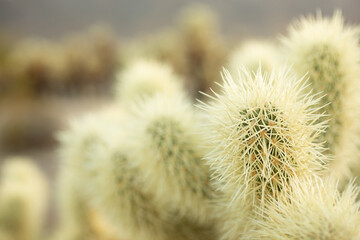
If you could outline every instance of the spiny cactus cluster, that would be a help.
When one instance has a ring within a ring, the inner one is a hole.
[[[110,106],[72,120],[69,127],[58,135],[60,164],[57,188],[59,224],[52,239],[63,240],[153,240],[195,240],[282,239],[360,240],[360,206],[358,200],[359,189],[352,177],[356,175],[356,164],[360,165],[359,146],[360,126],[356,121],[360,116],[358,108],[359,98],[356,93],[360,85],[359,32],[357,28],[345,25],[339,12],[328,18],[320,16],[304,18],[290,27],[289,32],[278,45],[248,44],[241,51],[244,58],[230,55],[230,71],[224,69],[219,75],[217,89],[208,90],[196,104],[185,91],[183,79],[202,79],[199,88],[205,91],[203,83],[211,79],[218,63],[209,52],[215,51],[216,39],[206,40],[214,35],[214,29],[204,29],[205,12],[192,22],[184,21],[182,38],[187,46],[182,56],[189,65],[180,77],[180,70],[158,60],[159,56],[152,58],[133,57],[116,76],[113,102]],[[17,166],[10,176],[19,186],[9,188],[5,180],[0,183],[0,239],[33,240],[40,236],[41,208],[30,208],[29,204],[39,207],[45,195],[40,176],[30,178],[39,180],[35,183]],[[19,187],[26,183],[31,189],[40,187],[43,194],[35,197]],[[258,49],[268,49],[269,55],[264,57],[259,55]],[[205,31],[197,36],[199,28]]]
[[[182,92],[180,82],[167,66],[151,61],[141,61],[133,63],[121,76],[120,85],[123,89],[118,96],[119,102],[127,103],[128,107],[115,106],[113,110],[116,109],[124,115],[120,118],[116,118],[116,112],[104,119],[102,111],[91,118],[90,125],[86,118],[79,121],[73,129],[63,134],[61,151],[66,162],[63,173],[74,173],[74,184],[62,186],[68,190],[75,188],[77,201],[81,201],[86,208],[96,210],[116,227],[116,233],[138,239],[212,239],[208,232],[213,232],[209,203],[212,192],[209,183],[209,169],[203,162],[203,149],[197,144],[202,138],[194,133],[199,119],[188,98]],[[70,216],[79,225],[86,224],[84,217]],[[64,213],[68,211],[74,213],[72,209],[64,209]],[[125,96],[122,92],[129,93]],[[144,90],[144,86],[149,86]]]
[[[285,187],[292,176],[312,173],[319,169],[323,160],[320,151],[321,147],[312,140],[323,130],[323,123],[314,123],[321,116],[314,113],[314,106],[319,100],[310,95],[302,95],[300,90],[305,89],[301,79],[297,79],[289,73],[287,69],[272,72],[269,76],[264,76],[259,69],[255,76],[245,71],[241,77],[234,80],[228,72],[224,71],[224,82],[222,86],[222,94],[216,94],[211,103],[203,103],[202,107],[208,114],[208,125],[205,129],[212,150],[206,157],[213,169],[214,173],[220,181],[219,189],[223,191],[231,191],[235,198],[244,195],[255,194],[262,199],[267,195],[277,195]]]
[[[215,94],[210,103],[204,103],[200,105],[208,114],[207,123],[204,127],[207,142],[212,150],[206,156],[206,160],[210,164],[213,175],[213,182],[218,191],[222,193],[214,207],[218,209],[218,214],[226,213],[226,217],[220,221],[224,239],[237,239],[243,237],[252,222],[247,220],[246,216],[251,218],[255,209],[259,207],[264,208],[269,199],[279,197],[288,188],[293,178],[317,174],[321,174],[322,163],[325,159],[321,152],[322,146],[314,140],[324,129],[324,123],[316,121],[322,116],[313,112],[317,110],[315,106],[320,99],[313,95],[301,93],[305,86],[302,78],[298,79],[286,68],[272,71],[268,76],[262,74],[260,68],[255,75],[249,73],[245,70],[241,75],[233,79],[228,71],[224,71],[224,81],[221,94]],[[242,217],[242,221],[233,221]]]
[[[276,48],[271,49],[279,55],[268,62],[273,66],[262,69],[260,60],[257,67],[250,70],[238,63],[236,73],[223,70],[219,90],[205,96],[197,105],[197,111],[183,91],[180,78],[175,75],[168,66],[152,61],[138,60],[129,65],[126,70],[118,75],[117,92],[117,105],[113,108],[114,114],[104,118],[102,111],[97,113],[88,129],[85,119],[79,121],[79,128],[70,130],[61,147],[65,160],[64,173],[74,172],[73,184],[64,187],[69,190],[76,186],[76,201],[82,201],[85,207],[96,211],[113,227],[115,236],[133,239],[360,239],[360,232],[357,226],[360,219],[359,205],[356,201],[358,191],[352,182],[346,184],[347,168],[359,157],[356,149],[358,129],[355,120],[359,111],[350,108],[357,99],[353,90],[358,88],[360,64],[358,60],[359,51],[357,29],[344,26],[341,16],[337,12],[332,19],[320,17],[303,19],[289,31],[289,37],[284,38],[282,56]],[[87,220],[81,217],[76,220],[78,224],[85,224]],[[293,67],[279,64],[285,58]],[[121,113],[122,118],[116,118],[116,112]],[[338,187],[337,181],[342,181],[342,188]]]
[[[328,129],[321,138],[329,152],[335,159],[328,165],[338,177],[349,177],[350,173],[349,168],[355,166],[360,155],[359,148],[359,142],[357,118],[359,115],[358,105],[359,69],[360,56],[359,47],[359,32],[358,28],[348,26],[344,26],[344,21],[339,12],[336,12],[332,18],[323,18],[320,13],[314,18],[302,19],[291,27],[289,31],[289,36],[283,39],[283,42],[289,59],[293,64],[297,72],[301,74],[307,73],[311,83],[311,87],[316,92],[322,92],[325,94],[319,105],[325,106],[326,114],[328,114],[329,125]]]
[[[359,204],[356,199],[359,189],[353,185],[349,185],[340,193],[337,188],[339,184],[332,178],[327,177],[323,179],[315,176],[311,177],[308,176],[304,178],[293,178],[291,185],[287,190],[288,192],[269,202],[267,207],[260,213],[256,220],[256,224],[260,227],[249,233],[245,239],[277,239],[284,240],[307,239],[349,239],[354,240],[360,237],[358,227],[360,223],[359,210]]]

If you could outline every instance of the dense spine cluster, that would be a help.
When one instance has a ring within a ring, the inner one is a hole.
[[[360,232],[358,228],[360,222],[359,205],[356,201],[359,189],[352,184],[347,185],[342,193],[337,189],[338,185],[334,178],[305,177],[293,179],[286,193],[277,199],[273,199],[267,203],[267,207],[260,213],[256,221],[258,228],[247,235],[245,239],[256,239],[285,240],[308,239],[331,240],[339,239],[350,240],[355,240],[360,238]]]
[[[204,126],[204,133],[207,137],[207,145],[211,150],[206,157],[213,174],[213,183],[219,192],[216,207],[223,239],[239,239],[251,228],[250,223],[254,214],[253,210],[258,207],[263,208],[268,200],[277,197],[287,189],[290,182],[294,177],[321,174],[323,157],[321,145],[314,140],[324,129],[324,122],[316,122],[321,115],[315,113],[319,99],[309,94],[303,95],[304,83],[294,75],[286,68],[268,73],[262,73],[260,69],[253,75],[244,70],[235,80],[225,69],[223,76],[222,92],[209,97],[213,100],[209,103],[202,103],[198,106],[208,113],[207,122]]]
[[[281,71],[263,75],[260,70],[254,75],[244,72],[239,78],[233,79],[227,71],[224,72],[224,83],[222,87],[222,94],[215,94],[211,103],[204,103],[200,105],[209,115],[207,128],[208,143],[214,148],[206,157],[214,173],[215,179],[219,180],[219,189],[232,192],[233,197],[244,197],[254,194],[263,200],[266,195],[276,195],[282,188],[286,187],[288,181],[292,176],[307,173],[314,173],[321,168],[322,155],[321,146],[313,140],[324,128],[323,123],[314,123],[321,116],[315,113],[315,104],[320,100],[308,95],[302,95],[301,91],[305,86],[301,79],[297,79],[286,68]]]

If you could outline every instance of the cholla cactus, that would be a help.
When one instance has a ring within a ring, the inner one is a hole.
[[[358,95],[360,71],[360,54],[358,42],[359,38],[359,32],[357,28],[348,26],[344,26],[344,21],[340,13],[336,12],[332,18],[323,18],[319,13],[316,18],[312,17],[302,19],[291,27],[289,31],[289,36],[283,40],[290,61],[294,64],[294,68],[301,74],[308,72],[312,88],[317,92],[322,92],[326,94],[319,104],[322,105],[328,104],[324,109],[330,118],[329,127],[322,137],[325,142],[330,154],[335,156],[334,161],[329,164],[338,177],[349,176],[349,166],[357,161],[359,157],[359,142],[357,120],[359,116],[358,106],[359,100]]]
[[[259,67],[260,63],[262,71],[266,72],[270,72],[273,68],[279,61],[279,56],[276,45],[270,41],[250,40],[243,43],[237,48],[233,52],[230,56],[228,66],[229,64],[229,70],[233,75],[237,74],[239,67],[243,65],[248,68],[252,72],[256,72]]]
[[[73,91],[88,91],[102,94],[112,78],[116,68],[117,49],[115,37],[112,32],[108,27],[101,25],[93,26],[87,31],[65,38],[63,50],[66,61],[66,74],[64,79],[62,79],[65,89]]]
[[[95,205],[100,209],[113,225],[117,227],[117,235],[122,238],[129,239],[172,239],[167,236],[173,231],[171,222],[166,220],[168,215],[167,211],[158,207],[154,201],[152,195],[144,192],[143,189],[146,184],[139,171],[132,163],[133,159],[128,156],[129,149],[126,145],[124,134],[118,134],[113,140],[111,144],[103,147],[99,161],[97,161],[97,168],[99,173],[94,183],[91,196]]]
[[[61,46],[47,41],[31,39],[29,40],[24,40],[16,45],[7,58],[4,65],[5,67],[4,72],[10,83],[7,83],[10,85],[7,94],[19,95],[25,95],[31,97],[36,97],[52,90],[58,85],[65,72],[65,60],[62,51]]]
[[[232,192],[233,197],[245,197],[253,194],[259,199],[263,199],[267,195],[276,196],[287,184],[290,178],[296,175],[312,173],[320,168],[322,159],[321,146],[312,140],[323,130],[323,123],[313,123],[321,116],[313,113],[316,109],[315,105],[319,100],[310,95],[300,95],[304,87],[302,80],[291,74],[289,69],[284,68],[279,71],[273,71],[270,75],[262,74],[260,68],[254,76],[244,70],[239,79],[234,80],[226,69],[223,75],[222,95],[217,94],[209,104],[204,103],[200,105],[209,115],[207,129],[208,142],[213,149],[206,157],[214,173],[214,177],[220,182],[219,189]]]
[[[148,58],[153,58],[165,63],[169,64],[173,68],[176,73],[180,75],[184,75],[187,73],[188,63],[186,60],[186,55],[184,43],[181,39],[181,35],[177,29],[166,29],[158,33],[153,34],[146,39],[142,39],[138,42],[135,42],[130,45],[130,49],[127,47],[128,56],[124,56],[126,61],[130,61],[127,59],[135,58],[141,56]]]
[[[349,184],[341,194],[337,189],[337,184],[334,179],[328,177],[323,180],[317,177],[300,179],[293,179],[287,193],[283,195],[278,199],[274,199],[269,203],[264,211],[260,213],[260,217],[256,222],[257,230],[249,234],[246,239],[294,240],[299,239],[319,239],[323,240],[332,239],[355,240],[360,239],[360,232],[359,228],[360,220],[359,203],[355,202],[360,189],[352,184]]]
[[[117,96],[120,100],[125,101],[133,100],[134,98],[145,97],[149,97],[153,95],[158,92],[171,96],[175,94],[180,91],[181,87],[180,79],[173,73],[171,68],[167,65],[153,60],[139,60],[133,62],[128,68],[119,74],[117,78],[116,93]]]
[[[246,199],[237,198],[236,200],[232,200],[233,198],[232,194],[218,191],[215,199],[213,203],[213,213],[216,218],[216,226],[219,233],[219,239],[224,240],[233,240],[242,239],[253,227],[251,223],[253,218],[255,214],[253,205]]]
[[[320,101],[311,95],[302,95],[301,92],[305,86],[302,82],[303,79],[297,79],[286,67],[278,71],[273,71],[269,74],[262,74],[260,68],[255,74],[249,74],[245,69],[240,73],[239,78],[234,80],[228,71],[224,70],[223,77],[222,93],[211,97],[213,101],[209,103],[203,103],[198,106],[208,112],[208,122],[204,127],[208,145],[211,150],[207,155],[206,159],[210,165],[213,176],[213,183],[221,193],[216,206],[220,221],[219,222],[222,233],[222,239],[239,239],[248,227],[248,218],[252,216],[254,206],[263,207],[266,199],[278,196],[286,188],[293,177],[315,173],[320,170],[323,157],[321,153],[321,146],[313,140],[324,128],[323,123],[314,123],[321,116],[313,112],[317,110],[314,106]]]
[[[47,191],[47,183],[45,178],[38,168],[31,162],[31,160],[19,157],[8,158],[2,167],[2,175],[0,189],[0,233],[1,239],[28,240],[36,240],[40,238],[42,234],[42,230],[44,222],[48,196]]]
[[[98,234],[91,221],[91,217],[92,211],[98,211],[90,206],[90,202],[88,196],[92,190],[92,186],[91,181],[98,175],[97,162],[102,160],[97,157],[101,148],[107,145],[112,136],[116,135],[119,129],[117,126],[121,122],[122,114],[118,106],[114,106],[117,110],[109,109],[98,112],[97,115],[87,115],[73,122],[71,128],[67,131],[62,133],[59,138],[61,145],[60,152],[63,162],[59,182],[59,203],[61,228],[59,238],[66,239],[87,239],[94,238]]]
[[[226,51],[219,33],[217,16],[208,7],[201,5],[193,5],[183,11],[181,14],[179,22],[179,45],[183,47],[187,64],[187,79],[191,81],[189,84],[195,90],[194,95],[198,91],[208,92],[209,87],[213,87],[215,81],[218,77],[218,74],[226,58]]]
[[[128,239],[141,239],[139,240],[151,239],[212,239],[211,232],[206,227],[202,226],[195,220],[190,217],[179,217],[178,210],[174,206],[178,207],[178,205],[170,204],[162,204],[165,199],[160,201],[155,198],[154,191],[158,188],[147,189],[148,180],[136,163],[141,156],[136,156],[132,153],[142,150],[128,143],[129,142],[128,135],[131,133],[126,126],[118,122],[122,130],[111,136],[103,132],[102,136],[107,139],[106,144],[96,145],[97,151],[89,149],[87,151],[92,154],[92,167],[87,169],[87,175],[84,180],[91,184],[91,188],[88,196],[91,200],[92,205],[101,212],[112,225],[116,227],[117,237]],[[96,170],[96,174],[89,175],[92,169]],[[158,177],[152,174],[151,179]],[[150,161],[152,159],[145,155]],[[154,103],[154,100],[147,101]],[[186,190],[186,186],[181,187]],[[133,119],[127,119],[131,122]]]
[[[94,230],[92,229],[90,217],[90,211],[86,199],[82,197],[77,183],[73,180],[75,177],[75,173],[68,173],[63,170],[61,170],[58,183],[59,187],[58,194],[58,200],[59,222],[60,226],[57,230],[56,234],[54,238],[59,240],[64,239],[70,240],[81,239],[92,239],[92,236],[95,235]]]
[[[177,97],[169,98],[165,95],[158,95],[137,105],[136,109],[133,109],[133,119],[129,121],[133,124],[127,128],[132,129],[132,135],[131,139],[134,155],[133,160],[140,170],[146,180],[145,191],[152,193],[158,204],[173,210],[180,216],[188,217],[202,223],[209,223],[209,216],[208,200],[212,191],[208,184],[209,178],[208,167],[202,162],[203,150],[200,146],[201,137],[196,132],[196,127],[200,120],[191,106],[190,102],[178,93]]]

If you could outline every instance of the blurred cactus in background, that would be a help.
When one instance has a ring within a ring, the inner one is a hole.
[[[9,78],[7,93],[28,97],[34,97],[45,94],[53,89],[59,81],[64,72],[64,59],[62,58],[60,46],[49,42],[45,40],[34,40],[25,40],[19,43],[9,55],[6,61],[5,69],[6,77]]]
[[[66,72],[63,80],[66,90],[85,92],[107,92],[108,85],[111,81],[117,65],[117,46],[111,30],[106,27],[96,26],[87,32],[76,36],[72,36],[65,40],[64,47],[65,45],[64,53],[66,61]]]
[[[60,171],[59,182],[59,204],[61,229],[59,233],[59,239],[103,239],[104,236],[96,236],[99,234],[94,226],[92,217],[97,214],[97,209],[91,206],[88,196],[89,192],[92,191],[92,184],[88,184],[97,176],[97,170],[94,166],[97,161],[101,160],[97,158],[97,150],[109,140],[102,137],[108,133],[115,134],[118,122],[122,117],[121,110],[115,111],[111,109],[106,109],[96,115],[84,115],[82,119],[73,121],[70,130],[64,132],[59,136],[62,147],[60,151],[62,162]]]
[[[187,216],[202,223],[210,223],[209,208],[207,203],[212,193],[209,183],[209,172],[202,159],[204,154],[202,149],[199,145],[201,138],[196,131],[200,120],[193,111],[189,101],[183,97],[178,92],[178,96],[169,97],[165,95],[156,96],[152,99],[147,99],[133,110],[134,117],[128,121],[133,123],[127,127],[132,130],[131,138],[128,140],[132,142],[133,153],[132,154],[133,164],[137,165],[141,171],[140,174],[144,176],[146,183],[145,187],[153,196],[158,205],[166,207],[175,211],[181,216]]]
[[[167,63],[172,66],[175,72],[180,75],[186,75],[188,67],[188,63],[186,58],[185,47],[186,47],[183,41],[181,41],[181,32],[176,28],[171,30],[166,29],[154,35],[152,35],[145,39],[146,46],[143,53],[145,57],[152,57],[162,62]],[[192,85],[187,87],[191,89]]]
[[[117,75],[117,79],[115,89],[115,94],[117,98],[121,101],[126,102],[132,101],[137,98],[151,97],[159,92],[170,97],[177,94],[181,88],[181,82],[179,77],[174,74],[170,66],[164,63],[159,62],[154,60],[137,60],[129,64],[122,72]]]
[[[5,109],[6,117],[1,120],[2,125],[0,129],[1,133],[0,140],[2,147],[11,150],[27,149],[33,147],[53,146],[54,141],[52,135],[60,127],[56,111],[52,111],[53,107],[61,109],[63,99],[70,96],[94,96],[109,94],[115,71],[118,69],[118,46],[110,29],[103,26],[94,26],[89,31],[77,36],[72,36],[58,42],[41,39],[29,39],[17,41],[11,45],[4,43],[4,47],[10,45],[7,50],[2,53],[0,64],[0,109]],[[6,108],[11,103],[12,108]]]
[[[303,18],[292,26],[289,31],[289,36],[283,40],[290,62],[294,64],[294,68],[301,74],[308,73],[311,84],[310,88],[317,92],[321,92],[325,94],[321,101],[320,105],[326,105],[325,112],[328,116],[329,122],[329,127],[321,138],[329,152],[330,155],[334,156],[334,160],[329,165],[330,170],[339,177],[346,179],[350,176],[349,168],[358,165],[360,154],[359,149],[360,143],[358,118],[360,114],[358,107],[359,101],[360,59],[359,36],[359,32],[358,28],[344,25],[344,21],[340,12],[336,12],[332,18],[323,18],[320,13],[315,17]]]
[[[123,54],[123,58],[130,59],[142,57],[145,58],[153,58],[171,65],[176,73],[184,77],[186,87],[191,97],[203,97],[198,92],[200,91],[207,92],[210,87],[215,87],[214,83],[218,78],[220,69],[225,63],[227,52],[224,42],[220,34],[218,26],[218,20],[215,14],[210,8],[200,5],[194,5],[183,10],[178,17],[175,27],[171,30],[166,30],[149,37],[144,40],[131,44],[127,51]]]
[[[279,54],[278,47],[274,43],[270,41],[249,40],[246,42],[244,42],[232,52],[229,58],[228,67],[230,72],[234,76],[238,75],[238,71],[241,66],[244,66],[248,68],[250,72],[256,72],[260,64],[262,71],[266,72],[270,72],[273,68],[275,66],[279,64],[281,60]]]
[[[67,95],[73,91],[80,93],[92,92],[101,90],[106,92],[107,86],[112,78],[117,65],[117,46],[113,34],[107,27],[101,26],[95,26],[85,33],[69,37],[60,42],[51,42],[47,40],[33,39],[23,40],[16,43],[8,52],[4,57],[2,70],[4,77],[4,82],[2,86],[6,89],[1,97],[18,96],[32,98],[41,97],[52,94],[58,95],[63,93]]]
[[[110,115],[99,111],[96,116],[88,117],[76,122],[71,129],[61,135],[63,167],[61,178],[62,197],[60,204],[63,215],[62,222],[76,233],[68,239],[76,239],[80,237],[93,238],[96,234],[90,230],[89,216],[83,213],[93,208],[98,209],[113,226],[117,226],[116,233],[130,238],[141,239],[209,239],[213,238],[206,232],[212,232],[209,214],[209,204],[206,199],[211,194],[211,190],[207,189],[208,175],[207,167],[201,163],[201,150],[194,151],[197,141],[193,133],[193,119],[189,102],[182,98],[179,80],[172,72],[170,67],[154,62],[139,61],[129,66],[119,78],[117,84],[129,90],[119,96],[119,101],[129,104],[139,106],[128,113],[119,114],[123,111],[121,106]],[[157,126],[157,119],[169,122],[175,132],[165,126]],[[153,148],[152,144],[156,142],[161,139],[168,141]],[[167,163],[168,154],[173,154],[173,162]],[[122,117],[134,125],[124,124]],[[157,174],[160,179],[154,179],[152,174]],[[183,121],[177,123],[178,117],[182,117]],[[169,104],[165,107],[163,103],[168,100]],[[167,193],[176,190],[172,196]],[[158,161],[155,165],[150,162],[154,160]],[[140,98],[145,103],[139,104]],[[178,109],[184,109],[179,114]],[[128,132],[128,128],[135,131]]]
[[[101,159],[98,159],[96,164],[99,174],[96,178],[93,186],[94,188],[90,195],[94,200],[94,205],[98,207],[116,228],[116,233],[120,236],[126,239],[171,239],[166,237],[171,231],[171,223],[166,221],[166,213],[162,209],[158,207],[153,199],[152,195],[143,191],[144,182],[137,168],[133,166],[131,159],[128,155],[128,150],[126,144],[126,139],[122,134],[118,134],[113,140],[111,146],[104,146],[102,150]]]
[[[43,230],[45,221],[45,215],[47,208],[48,192],[47,183],[44,176],[36,166],[28,159],[20,157],[13,157],[5,160],[1,167],[0,194],[0,235],[1,239],[18,240],[36,240],[41,238],[44,234]]]
[[[218,79],[218,75],[225,60],[226,52],[226,48],[225,48],[219,33],[217,19],[214,13],[209,9],[204,6],[198,5],[184,10],[180,19],[180,32],[181,34],[180,39],[184,44],[184,48],[187,65],[187,79],[192,80],[191,84],[195,84],[195,90],[204,92],[208,91],[209,87],[214,87],[214,82]]]

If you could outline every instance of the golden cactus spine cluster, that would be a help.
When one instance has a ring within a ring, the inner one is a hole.
[[[321,115],[315,113],[319,98],[308,94],[303,96],[302,92],[305,87],[302,78],[298,78],[285,67],[279,70],[275,70],[270,73],[262,73],[260,68],[255,74],[251,74],[244,70],[238,78],[233,79],[228,71],[224,70],[223,77],[222,93],[209,96],[213,101],[209,103],[202,103],[198,106],[208,113],[207,123],[204,127],[208,145],[212,150],[207,154],[206,159],[210,165],[213,174],[214,184],[222,195],[219,199],[220,214],[228,215],[222,223],[225,239],[235,239],[241,236],[242,232],[247,226],[247,215],[243,213],[247,209],[251,210],[252,206],[263,207],[267,199],[276,197],[288,186],[291,179],[295,177],[320,173],[323,158],[321,145],[314,140],[324,129],[324,122],[316,122]]]
[[[224,83],[222,87],[222,94],[216,94],[211,103],[204,103],[199,106],[209,114],[207,129],[208,142],[213,144],[213,150],[206,157],[220,182],[219,189],[232,192],[236,196],[245,196],[253,193],[262,197],[268,194],[273,195],[279,192],[284,187],[291,176],[303,174],[309,172],[313,173],[321,168],[322,155],[321,146],[314,141],[314,137],[324,130],[324,123],[314,123],[321,115],[315,113],[315,105],[320,100],[308,95],[302,95],[301,91],[306,86],[295,75],[291,74],[289,69],[284,68],[279,71],[273,71],[270,75],[262,74],[260,70],[254,75],[244,71],[239,78],[233,79],[227,71],[224,72]]]

